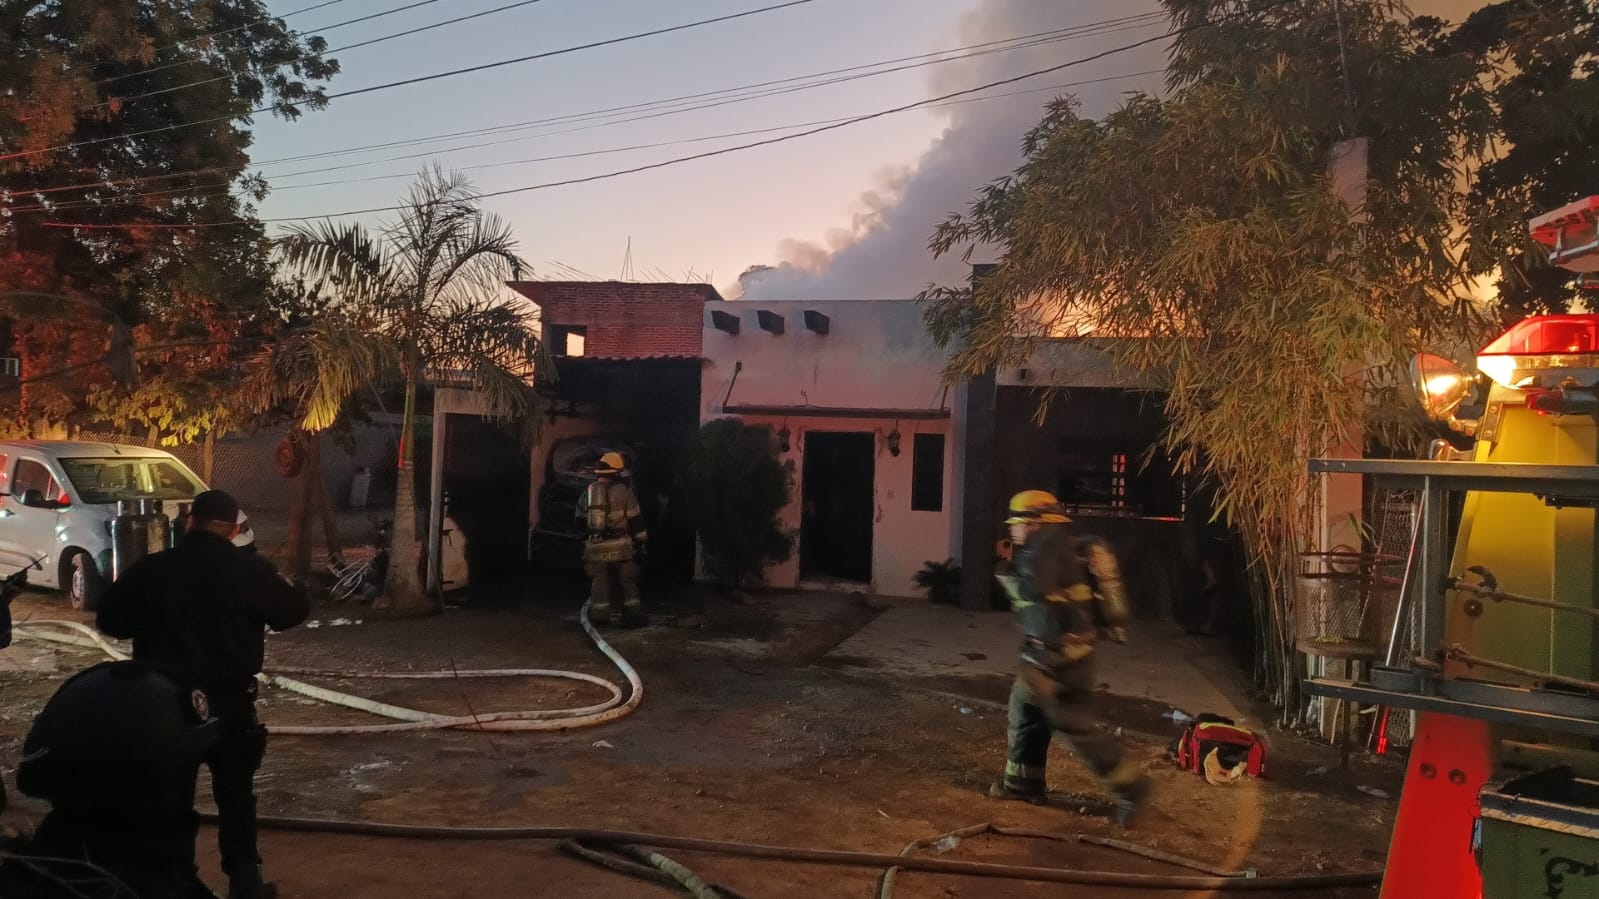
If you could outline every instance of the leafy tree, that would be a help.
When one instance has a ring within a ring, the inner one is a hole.
[[[183,329],[184,312],[195,299],[215,309],[246,313],[257,308],[273,282],[263,231],[253,220],[254,206],[265,194],[265,180],[247,173],[251,119],[263,105],[286,120],[327,103],[319,83],[336,73],[338,64],[317,55],[327,48],[322,38],[300,39],[257,0],[151,0],[139,3],[109,3],[92,0],[25,0],[0,6],[0,149],[0,247],[0,290],[68,296],[68,305],[0,302],[17,323],[30,374],[81,364],[61,381],[59,402],[42,404],[54,416],[80,408],[91,378],[135,387],[134,329],[144,325],[160,343]],[[63,344],[57,332],[64,330],[92,341],[97,331],[101,353]]]
[[[543,347],[528,307],[503,300],[504,283],[519,277],[524,267],[508,224],[481,209],[469,181],[436,169],[423,172],[395,220],[374,234],[359,225],[322,224],[294,227],[277,245],[286,268],[330,300],[323,310],[299,331],[259,354],[249,392],[259,409],[291,403],[305,432],[320,432],[339,422],[353,396],[377,384],[399,384],[404,393],[392,550],[384,594],[397,613],[415,613],[432,609],[416,570],[415,451],[419,438],[416,409],[419,390],[426,384],[459,385],[475,389],[489,418],[518,425],[531,438],[540,421],[529,379]]]
[[[1579,294],[1574,273],[1547,265],[1544,251],[1528,239],[1527,219],[1599,191],[1599,24],[1599,5],[1587,0],[1503,0],[1478,9],[1454,29],[1434,19],[1419,24],[1433,32],[1431,43],[1435,53],[1465,55],[1477,65],[1495,115],[1495,138],[1492,150],[1475,174],[1470,196],[1471,272],[1480,276],[1496,276],[1501,318],[1506,325],[1530,314],[1566,311]]]
[[[741,420],[728,418],[704,424],[679,478],[687,514],[699,534],[707,572],[729,586],[740,587],[756,579],[767,566],[788,560],[795,540],[781,528],[778,515],[791,499],[792,467],[779,460],[770,428],[746,426]]]
[[[952,374],[967,375],[1025,359],[1036,339],[1092,327],[1094,336],[1117,338],[1118,364],[1164,387],[1170,427],[1165,439],[1179,467],[1206,475],[1217,488],[1218,512],[1239,528],[1262,579],[1255,592],[1265,668],[1258,672],[1286,702],[1293,685],[1289,589],[1316,495],[1304,462],[1345,441],[1349,425],[1362,422],[1374,389],[1393,385],[1413,350],[1480,329],[1480,315],[1468,298],[1458,225],[1465,220],[1465,161],[1483,147],[1493,119],[1468,58],[1428,52],[1426,34],[1410,28],[1389,3],[1349,0],[1339,5],[1303,0],[1269,5],[1221,0],[1165,0],[1181,32],[1172,51],[1167,100],[1136,94],[1100,122],[1081,118],[1070,101],[1057,101],[1024,140],[1025,161],[1017,171],[982,190],[969,212],[940,224],[930,243],[937,255],[979,242],[1002,246],[1001,262],[976,288],[928,291],[925,316],[935,336],[954,345]],[[1329,173],[1330,161],[1369,137],[1368,180],[1346,203]]]

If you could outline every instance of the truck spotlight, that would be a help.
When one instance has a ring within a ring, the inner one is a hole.
[[[1410,376],[1417,400],[1428,419],[1439,422],[1454,422],[1454,414],[1470,394],[1473,380],[1470,374],[1451,360],[1429,353],[1420,353],[1413,357],[1410,364]]]

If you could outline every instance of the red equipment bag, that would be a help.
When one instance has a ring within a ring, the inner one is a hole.
[[[1242,762],[1246,764],[1247,774],[1252,777],[1262,777],[1266,774],[1268,750],[1267,745],[1251,731],[1222,716],[1207,713],[1199,715],[1177,741],[1176,756],[1178,767],[1204,776],[1204,760],[1214,749],[1223,768],[1230,769]]]

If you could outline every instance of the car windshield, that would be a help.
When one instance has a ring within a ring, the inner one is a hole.
[[[59,461],[82,502],[91,504],[115,502],[122,499],[147,498],[166,500],[190,499],[205,488],[173,460],[156,457],[114,457],[110,458],[67,458]]]

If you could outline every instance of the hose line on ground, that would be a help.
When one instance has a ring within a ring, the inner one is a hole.
[[[281,831],[414,839],[483,840],[576,840],[589,843],[621,844],[794,862],[872,868],[889,868],[946,874],[1042,882],[1158,890],[1203,890],[1254,892],[1372,886],[1381,882],[1382,871],[1308,875],[1237,877],[1151,875],[998,864],[842,850],[811,849],[636,832],[563,826],[495,827],[424,826],[324,819],[264,817],[257,820],[261,828]],[[202,816],[214,824],[215,815]]]
[[[578,620],[595,646],[621,671],[630,686],[625,702],[623,690],[613,682],[591,674],[553,669],[472,669],[412,672],[344,672],[298,668],[273,668],[259,677],[263,682],[317,700],[395,720],[391,723],[363,725],[282,725],[269,727],[273,735],[294,736],[371,734],[444,729],[462,729],[492,731],[563,731],[608,723],[632,713],[642,701],[645,688],[636,670],[602,637],[589,620],[589,603],[583,604]],[[389,704],[309,684],[287,674],[338,679],[379,679],[532,678],[571,680],[598,686],[610,693],[606,701],[576,708],[483,713],[465,716],[442,715]],[[75,621],[49,620],[16,625],[15,636],[96,649],[117,661],[129,657],[92,628]],[[60,633],[63,629],[83,636]]]

